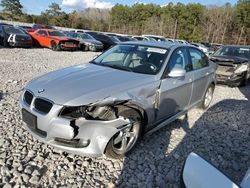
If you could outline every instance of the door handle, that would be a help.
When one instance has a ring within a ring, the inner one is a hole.
[[[193,79],[189,78],[189,82],[192,82],[192,80]]]
[[[209,75],[211,73],[207,72],[206,75]]]

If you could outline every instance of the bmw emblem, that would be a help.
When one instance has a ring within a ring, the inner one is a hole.
[[[38,93],[41,93],[45,91],[45,89],[42,89],[38,90]]]

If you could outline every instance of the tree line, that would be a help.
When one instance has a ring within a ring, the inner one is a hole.
[[[197,3],[191,3],[187,4],[179,3],[175,4],[171,3],[165,6],[161,6],[154,4],[144,4],[138,3],[131,6],[117,4],[111,9],[99,9],[89,8],[82,11],[74,11],[70,13],[65,13],[57,3],[51,3],[47,9],[39,15],[31,15],[24,12],[23,7],[19,0],[2,0],[0,4],[2,8],[0,15],[0,19],[45,24],[64,27],[69,27],[79,29],[85,29],[109,32],[114,32],[134,35],[149,34],[161,35],[170,38],[175,38],[198,42],[222,43],[227,44],[250,44],[250,0],[240,0],[234,5],[227,3],[221,6],[207,6]]]

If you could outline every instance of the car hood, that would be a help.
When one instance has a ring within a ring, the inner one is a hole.
[[[91,64],[84,64],[82,65],[74,66],[55,71],[44,75],[30,81],[26,87],[26,89],[30,90],[36,96],[42,97],[50,100],[57,104],[71,106],[75,106],[93,103],[103,99],[111,96],[117,93],[141,86],[144,84],[152,82],[155,80],[155,76],[151,75],[147,75],[124,71],[102,66]]]
[[[99,41],[90,39],[81,39],[81,42],[86,42],[91,43],[97,45],[101,45],[103,44]]]
[[[237,64],[241,64],[249,61],[248,59],[240,57],[234,56],[212,56],[210,59],[215,62],[220,64],[224,63],[229,64],[227,63]]]
[[[65,41],[69,40],[74,41],[76,41],[80,42],[78,40],[67,37],[63,36],[50,36],[48,37],[56,40],[61,40]]]
[[[17,34],[11,33],[7,33],[7,36],[13,35],[17,37],[15,38],[18,40],[22,39],[20,40],[31,40],[31,39],[30,35],[26,34]]]

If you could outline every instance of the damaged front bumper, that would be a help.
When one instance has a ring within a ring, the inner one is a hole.
[[[94,157],[98,157],[103,155],[106,147],[111,138],[119,131],[132,122],[127,119],[120,117],[116,119],[108,121],[98,120],[88,120],[84,118],[71,119],[63,118],[58,116],[63,107],[62,105],[53,104],[53,106],[48,114],[44,114],[35,109],[34,104],[35,97],[29,106],[23,99],[21,96],[20,101],[22,112],[23,119],[26,124],[25,126],[28,131],[37,139],[44,143],[51,145],[59,149],[72,153],[87,156]]]
[[[216,79],[218,84],[225,84],[231,87],[236,87],[240,86],[243,81],[245,80],[246,76],[246,74],[245,73],[237,74],[233,74],[233,73],[229,75],[221,74],[216,74]]]

